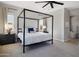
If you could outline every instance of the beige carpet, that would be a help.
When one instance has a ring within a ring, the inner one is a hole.
[[[79,39],[71,39],[65,42],[68,43],[75,45],[78,45],[79,43]]]
[[[22,45],[19,43],[12,44],[0,46],[0,56],[2,57],[6,57],[4,56],[9,57],[79,57],[79,45],[75,45],[68,43],[66,43],[58,41],[54,41],[54,44],[53,45],[49,43],[42,43],[30,46],[28,49],[26,47],[26,52],[27,53],[23,54],[22,49]]]

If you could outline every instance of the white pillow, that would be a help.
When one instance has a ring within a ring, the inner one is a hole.
[[[37,31],[35,27],[34,30],[35,33]]]
[[[35,33],[36,32],[36,28],[34,28],[34,31],[29,32],[31,33]],[[28,33],[28,28],[25,28],[25,33]],[[32,26],[32,28],[33,28],[33,27]]]

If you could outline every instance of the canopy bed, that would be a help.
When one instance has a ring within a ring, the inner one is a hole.
[[[53,16],[51,15],[39,12],[27,9],[23,9],[21,13],[19,15],[17,19],[17,34],[20,39],[21,39],[23,47],[23,53],[25,53],[25,47],[28,45],[41,42],[46,41],[51,41],[53,45]],[[50,18],[51,16],[52,24],[51,23],[52,27],[51,34],[49,34],[49,33],[45,31],[46,32],[40,32],[39,29],[39,20]],[[33,20],[37,21],[37,30],[35,32],[34,31],[34,28],[27,28],[27,32],[26,29],[27,22],[26,24],[26,19]],[[23,31],[20,27],[19,29],[20,26],[19,24],[21,24],[22,22],[20,23],[20,19],[23,20],[23,27]],[[33,32],[35,33],[30,33]],[[21,30],[22,30],[22,31],[21,32]]]

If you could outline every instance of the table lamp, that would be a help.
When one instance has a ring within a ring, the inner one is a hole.
[[[7,23],[9,24],[5,24],[5,29],[9,35],[10,33],[11,35],[11,32],[13,28],[13,27],[12,23]]]

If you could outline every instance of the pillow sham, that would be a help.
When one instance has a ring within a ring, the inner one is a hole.
[[[34,28],[28,28],[28,33],[34,32]]]

